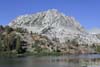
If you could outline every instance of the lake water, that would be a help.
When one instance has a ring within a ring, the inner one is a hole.
[[[100,67],[100,55],[98,54],[90,54],[92,55],[88,54],[90,55],[74,55],[60,56],[50,56],[36,57],[30,56],[26,57],[14,58],[0,58],[0,67]]]

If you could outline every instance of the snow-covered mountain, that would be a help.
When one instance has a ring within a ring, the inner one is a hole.
[[[77,41],[79,44],[90,44],[88,45],[96,43],[100,43],[100,41],[95,35],[87,33],[83,27],[82,27],[78,21],[76,21],[74,17],[66,16],[62,13],[61,13],[55,9],[52,9],[47,11],[36,13],[37,14],[23,15],[16,18],[16,19],[9,23],[9,27],[10,26],[14,28],[18,27],[25,28],[30,32],[31,31],[34,33],[36,33],[48,36],[51,40],[55,38],[59,40],[60,43],[66,42],[70,40],[70,41],[73,40]]]

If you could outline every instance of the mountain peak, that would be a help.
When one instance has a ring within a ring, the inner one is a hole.
[[[12,21],[14,22],[12,22],[8,25],[15,27],[28,27],[32,26],[30,27],[37,26],[42,27],[42,29],[44,25],[44,27],[49,26],[63,28],[67,28],[72,30],[73,28],[74,33],[76,31],[81,32],[79,31],[83,31],[83,27],[75,20],[75,18],[67,16],[66,16],[63,14],[57,11],[59,10],[55,9],[50,9],[48,10],[43,12],[35,13],[37,14],[28,15],[24,15],[17,17],[18,18]]]
[[[33,33],[36,33],[48,36],[50,39],[57,38],[58,38],[60,42],[65,42],[67,40],[72,40],[77,38],[79,40],[76,40],[80,42],[78,43],[84,43],[82,44],[87,43],[85,44],[90,43],[88,44],[93,43],[99,41],[95,36],[89,35],[88,34],[84,29],[79,23],[80,22],[76,21],[74,17],[65,16],[65,15],[59,12],[57,12],[59,11],[55,9],[51,9],[43,12],[40,12],[35,14],[27,15],[23,15],[19,17],[18,17],[9,24],[9,26],[14,27],[14,28],[19,27],[27,29],[30,33],[31,30]],[[94,39],[94,40],[92,39],[93,37]],[[82,40],[81,42],[79,41]]]
[[[50,9],[47,11],[52,12],[58,12],[58,10],[56,9]]]

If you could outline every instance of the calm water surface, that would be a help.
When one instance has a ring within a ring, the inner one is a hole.
[[[100,67],[100,55],[98,54],[93,54],[91,55],[74,55],[60,56],[51,56],[37,57],[30,56],[26,57],[14,58],[0,58],[0,67]]]

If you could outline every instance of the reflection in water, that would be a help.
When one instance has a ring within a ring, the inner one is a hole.
[[[39,57],[31,57],[33,56],[28,57],[16,58],[0,58],[0,67],[100,67],[100,55],[69,55],[67,56],[57,56],[59,57],[53,56]]]

